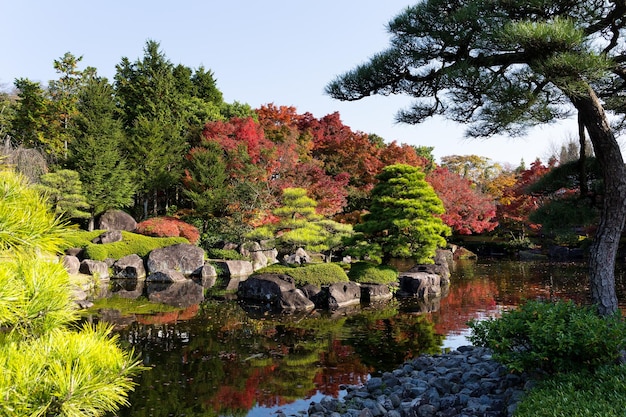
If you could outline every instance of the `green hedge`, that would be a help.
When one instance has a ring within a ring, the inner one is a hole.
[[[296,266],[294,267],[275,264],[262,269],[256,272],[256,274],[265,273],[277,273],[289,275],[293,278],[297,286],[302,286],[308,284],[319,286],[332,284],[339,282],[349,282],[347,274],[338,264],[330,263],[321,263],[319,264],[310,264],[302,266]]]
[[[89,259],[102,261],[108,258],[118,259],[131,254],[136,254],[142,257],[147,256],[152,250],[169,246],[181,243],[189,243],[187,239],[180,237],[170,237],[166,238],[150,237],[137,234],[130,232],[122,231],[123,240],[119,242],[100,244],[91,243],[92,240],[105,232],[101,230],[92,232],[80,231],[72,232],[68,237],[68,243],[66,248],[84,248],[84,256]]]
[[[386,265],[377,265],[366,262],[356,262],[350,266],[350,270],[348,272],[348,276],[350,280],[358,283],[379,284],[390,284],[398,282],[398,271],[393,267]]]

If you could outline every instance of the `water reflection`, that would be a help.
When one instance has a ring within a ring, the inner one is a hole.
[[[174,312],[151,315],[134,315],[131,319],[108,313],[103,318],[120,324],[119,337],[142,356],[144,363],[153,368],[139,377],[137,390],[131,394],[131,406],[122,410],[118,416],[241,416],[268,415],[279,409],[288,411],[306,410],[310,398],[319,394],[339,396],[342,384],[359,384],[374,374],[394,369],[403,362],[422,353],[438,353],[444,348],[466,344],[467,321],[474,318],[490,317],[527,299],[538,298],[565,298],[587,302],[586,268],[579,264],[526,263],[497,261],[457,263],[453,271],[452,283],[445,297],[426,307],[415,300],[393,300],[388,303],[330,314],[317,312],[296,316],[264,316],[247,312],[237,301],[212,300]],[[618,288],[623,289],[622,275],[618,275]],[[424,313],[434,307],[437,311]]]

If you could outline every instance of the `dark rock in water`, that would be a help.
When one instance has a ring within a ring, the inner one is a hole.
[[[151,273],[168,270],[175,270],[180,272],[184,275],[199,275],[202,267],[204,266],[204,250],[197,246],[189,244],[178,244],[153,250],[148,256],[147,265],[148,272]]]
[[[350,282],[341,282],[322,287],[322,294],[318,298],[322,305],[322,307],[331,310],[335,310],[351,306],[360,304],[361,296],[361,289],[358,283]]]
[[[112,266],[114,277],[118,278],[129,279],[141,279],[146,277],[146,272],[143,259],[136,254],[132,254],[119,259]]]
[[[110,290],[112,295],[115,295],[116,297],[128,299],[136,299],[144,295],[145,284],[145,280],[129,279],[118,279],[111,281]]]
[[[369,302],[382,301],[392,299],[393,295],[389,288],[389,286],[384,284],[361,284],[361,301],[365,302]]]
[[[223,261],[214,261],[212,262],[215,266],[219,276],[228,277],[247,277],[251,275],[254,271],[252,263],[248,261],[240,260],[227,260]]]
[[[442,295],[441,282],[441,277],[436,274],[430,273],[426,271],[421,271],[419,272],[404,272],[399,274],[399,288],[401,295],[415,296],[427,300],[433,298],[439,297]]]
[[[266,305],[268,309],[275,311],[295,312],[298,311],[311,311],[315,306],[312,301],[307,298],[302,291],[296,288],[293,280],[290,276],[282,274],[260,274],[254,275],[239,283],[238,292],[238,297],[242,299]]]
[[[183,282],[188,280],[181,272],[173,270],[164,270],[162,271],[158,271],[151,274],[147,276],[146,281],[153,283],[170,283]]]

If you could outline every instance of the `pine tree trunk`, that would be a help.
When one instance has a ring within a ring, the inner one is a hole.
[[[626,170],[619,146],[611,129],[601,104],[593,91],[589,88],[587,96],[577,96],[572,99],[586,128],[594,148],[594,152],[601,167],[604,184],[604,199],[598,228],[591,249],[589,267],[591,296],[593,303],[597,305],[599,313],[605,315],[612,314],[618,310],[618,303],[615,287],[615,264],[617,252],[626,217]]]

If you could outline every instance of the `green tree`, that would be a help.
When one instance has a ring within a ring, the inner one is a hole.
[[[15,81],[15,86],[18,91],[18,100],[13,119],[11,123],[11,135],[17,144],[30,148],[34,148],[45,151],[45,131],[47,127],[47,115],[50,104],[40,84],[21,77]]]
[[[349,225],[344,225],[324,218],[316,212],[316,201],[307,196],[307,190],[302,188],[284,188],[281,206],[273,210],[273,214],[279,219],[276,223],[263,226],[256,229],[247,236],[252,239],[265,239],[274,238],[279,249],[285,252],[292,253],[298,248],[329,253],[329,259],[332,252],[343,245],[343,237],[351,235],[352,229]]]
[[[84,210],[91,208],[84,194],[83,188],[79,173],[75,171],[64,169],[54,172],[45,174],[40,177],[40,183],[35,186],[49,201],[56,215],[67,220],[90,218],[90,213]]]
[[[75,118],[73,130],[74,141],[70,145],[70,158],[69,165],[80,174],[80,178],[83,184],[86,198],[90,207],[89,230],[93,230],[95,217],[109,209],[127,207],[132,205],[135,191],[135,179],[121,150],[125,138],[121,122],[115,118],[116,109],[112,87],[105,78],[92,77],[82,89],[79,95],[78,114]]]
[[[483,137],[505,133],[516,135],[524,133],[528,127],[547,123],[568,116],[573,108],[586,129],[603,172],[605,198],[600,222],[591,251],[590,262],[591,294],[601,313],[608,314],[618,310],[614,279],[615,258],[626,216],[626,169],[618,143],[607,118],[601,99],[618,112],[623,111],[622,96],[624,75],[623,39],[626,7],[625,3],[595,0],[511,1],[468,1],[426,0],[406,9],[390,22],[391,47],[329,84],[326,92],[340,100],[356,100],[375,94],[407,94],[417,99],[412,106],[398,114],[398,121],[417,124],[437,114],[469,125],[468,136]]]
[[[159,208],[159,194],[167,196],[181,178],[187,145],[185,136],[186,116],[183,97],[180,91],[184,84],[174,74],[175,67],[159,49],[159,42],[148,41],[144,49],[144,58],[133,63],[125,56],[116,68],[115,89],[128,139],[125,143],[125,147],[131,167],[135,170],[140,202],[143,206],[143,216],[147,218],[149,202],[152,202],[152,213],[156,215]],[[166,197],[165,206],[170,202]]]
[[[69,275],[60,262],[50,262],[49,255],[58,253],[66,232],[65,228],[51,212],[43,197],[35,190],[27,186],[23,178],[6,169],[0,169],[0,256],[4,260],[0,265],[0,366],[4,370],[0,376],[0,390],[3,394],[0,404],[0,416],[48,416],[71,417],[101,416],[108,412],[115,412],[121,404],[126,404],[128,393],[134,386],[132,379],[142,369],[131,353],[124,352],[110,333],[113,328],[102,325],[70,326],[77,317],[72,297]]]
[[[377,177],[379,182],[372,191],[372,201],[368,212],[363,217],[363,222],[354,226],[356,233],[357,247],[366,250],[361,254],[367,254],[374,259],[380,259],[385,265],[391,257],[412,258],[418,263],[432,263],[437,248],[446,245],[445,237],[451,234],[450,228],[446,226],[438,215],[444,213],[444,207],[434,190],[425,180],[425,175],[419,168],[403,164],[396,164],[385,167]]]

